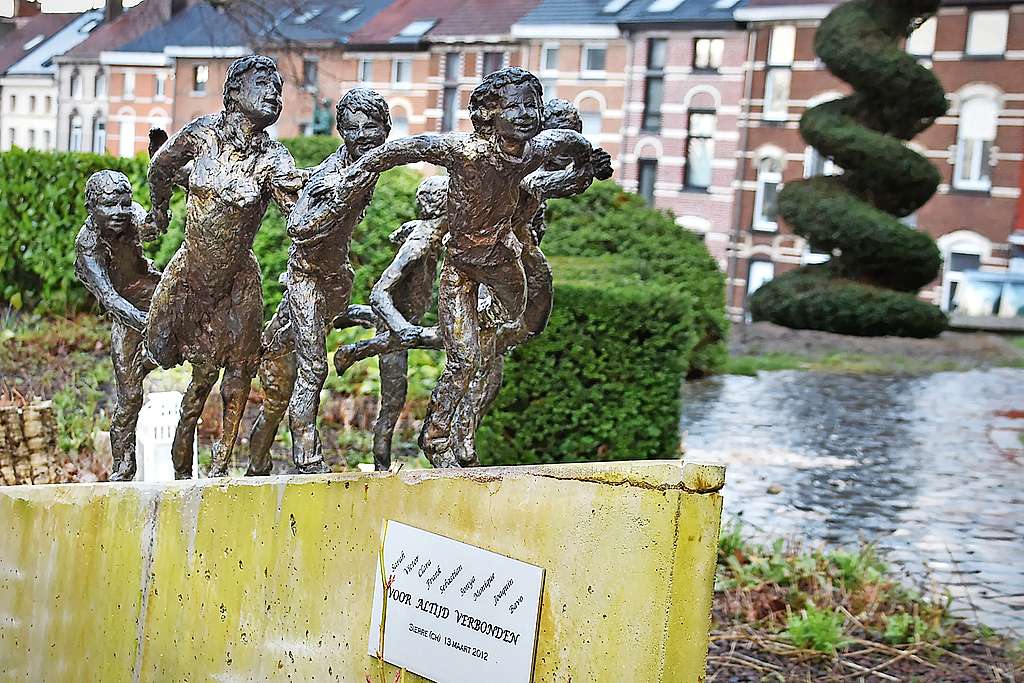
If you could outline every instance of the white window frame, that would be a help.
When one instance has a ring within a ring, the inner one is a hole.
[[[71,75],[70,82],[70,94],[72,99],[79,100],[83,99],[83,80],[80,72],[76,69]]]
[[[555,75],[559,72],[558,63],[560,59],[560,43],[556,42],[547,42],[542,45],[540,56],[539,72],[544,75]],[[547,67],[547,56],[549,50],[554,50],[556,54],[555,59],[555,68],[552,69]]]
[[[961,103],[960,110],[961,114],[957,134],[957,139],[953,177],[953,187],[960,190],[987,192],[992,189],[991,170],[994,153],[995,141],[998,134],[998,122],[999,101],[982,95],[968,99]],[[965,107],[974,99],[991,99],[996,113],[996,119],[993,123],[997,133],[990,140],[979,137],[975,138],[966,136],[962,113]],[[972,163],[967,176],[962,175],[966,153],[968,140],[973,148]],[[984,160],[982,152],[986,143],[990,144],[990,152],[988,158]],[[989,169],[983,168],[986,161]]]
[[[118,153],[120,157],[129,158],[134,157],[135,153],[136,135],[136,125],[135,116],[122,116],[119,127],[119,138]]]
[[[716,149],[715,136],[718,130],[718,112],[710,109],[695,109],[687,112],[687,133],[685,141],[686,162],[684,168],[683,186],[689,190],[704,191],[709,191],[714,182],[714,166]],[[709,148],[708,171],[708,185],[698,185],[692,184],[692,174],[690,162],[690,145],[695,140],[706,140]],[[694,116],[706,115],[713,118],[713,128],[711,134],[697,136],[692,133],[692,124]]]
[[[410,120],[408,111],[401,109],[402,116],[392,115],[392,126],[389,139],[408,137],[410,134]],[[404,121],[404,131],[401,130],[401,126],[398,122]]]
[[[770,183],[774,183],[776,187],[776,197],[780,193],[783,185],[781,171],[766,171],[762,169],[763,164],[773,157],[766,157],[759,160],[758,167],[753,222],[753,228],[758,231],[771,232],[777,232],[779,227],[777,219],[773,221],[768,220],[763,216],[765,187]],[[782,160],[776,159],[781,166]]]
[[[930,58],[934,54],[937,32],[937,17],[932,16],[920,25],[908,38],[906,44],[906,52],[911,55],[918,58]]]
[[[746,296],[748,297],[755,293],[760,287],[774,279],[775,271],[775,265],[773,261],[761,259],[750,259],[748,263],[748,268],[746,282]],[[755,266],[759,266],[763,268],[767,267],[770,272],[770,276],[766,278],[760,277],[761,282],[752,290],[750,285],[754,278],[752,276],[755,270]]]
[[[100,68],[94,76],[93,82],[94,88],[94,99],[101,99],[107,97],[108,88],[107,73]]]
[[[154,99],[162,100],[166,99],[166,90],[167,74],[155,74],[155,84]]]
[[[193,95],[197,96],[207,94],[209,87],[209,65],[205,63],[199,63],[197,64],[193,64],[191,69],[192,81],[191,86]],[[199,73],[199,69],[203,69],[205,74],[205,79],[202,83],[202,89],[196,88],[200,84],[198,79]]]
[[[127,100],[131,100],[135,99],[135,71],[129,69],[124,72],[124,76],[123,99]]]
[[[411,89],[413,84],[413,77],[412,73],[413,63],[412,59],[408,58],[394,58],[392,61],[392,66],[391,83],[393,88],[398,89]],[[408,81],[399,81],[398,79],[400,62],[408,66]]]
[[[607,72],[608,44],[604,42],[588,42],[583,44],[581,49],[580,74],[582,78],[594,79],[605,78]],[[605,55],[605,69],[599,70],[591,70],[587,69],[587,58],[588,52],[594,50],[602,50]]]
[[[1007,46],[1009,23],[1009,9],[998,10],[976,10],[969,13],[968,26],[965,45],[965,55],[973,57],[999,57],[1005,54]],[[979,44],[980,41],[988,39],[993,35],[990,31],[985,31],[983,35],[974,34],[976,20],[982,18],[994,19],[998,17],[1002,20],[1001,33],[992,47],[985,47]]]
[[[832,176],[840,174],[840,170],[831,158],[826,158],[816,149],[812,146],[808,145],[805,149],[804,160],[804,178],[806,179],[818,176],[811,172],[813,168],[820,159],[822,166],[822,173],[817,175],[824,176]]]
[[[93,120],[92,131],[92,151],[97,154],[106,154],[106,123],[101,117],[97,117]],[[99,126],[103,126],[101,136]]]
[[[773,67],[765,70],[765,79],[764,96],[762,110],[762,116],[764,120],[771,121],[786,121],[789,116],[789,102],[791,97],[792,79],[792,70],[788,67]],[[788,74],[788,79],[786,97],[782,99],[784,106],[781,110],[769,109],[769,105],[775,98],[773,97],[774,89],[774,82],[772,79],[772,73],[781,73],[784,72]]]
[[[83,151],[84,139],[84,122],[82,118],[78,113],[71,117],[69,127],[69,139],[68,150],[74,152],[79,152]]]
[[[797,34],[797,26],[790,24],[781,24],[773,27],[769,47],[767,63],[768,67],[787,66],[792,66],[795,59],[795,50]],[[781,41],[782,36],[786,36],[786,44]]]
[[[371,83],[373,76],[373,58],[360,58],[358,64],[357,80],[361,83]],[[368,76],[368,78],[364,78],[364,76]]]
[[[694,38],[693,43],[693,70],[705,73],[711,72],[715,73],[719,72],[724,64],[725,48],[725,39],[719,36],[712,36],[702,35]],[[708,41],[709,45],[708,61],[708,66],[697,66],[697,46],[702,41]],[[718,55],[718,64],[714,65],[715,57],[713,47],[716,43],[720,44],[722,49],[720,55]]]

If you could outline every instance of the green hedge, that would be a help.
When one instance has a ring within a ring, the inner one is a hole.
[[[478,433],[478,452],[484,464],[526,464],[530,463],[661,458],[677,457],[681,408],[681,384],[698,341],[696,297],[679,287],[638,279],[630,261],[622,258],[552,258],[556,302],[549,326],[542,335],[514,351],[506,361],[504,386]]]
[[[548,205],[548,230],[543,243],[543,251],[549,256],[574,256],[597,257],[616,255],[629,261],[625,268],[631,279],[658,284],[691,295],[694,299],[696,345],[685,353],[687,375],[709,374],[720,368],[725,359],[729,327],[725,312],[725,280],[722,272],[698,236],[678,226],[669,213],[650,208],[639,195],[626,192],[613,181],[596,182],[584,195],[569,199],[552,201]],[[614,266],[618,278],[624,277],[622,260]],[[559,297],[555,308],[563,302]]]
[[[41,313],[70,313],[95,307],[95,302],[74,278],[74,239],[85,218],[84,183],[93,172],[108,168],[124,172],[132,180],[136,200],[148,208],[149,194],[145,179],[148,160],[142,156],[131,159],[76,153],[46,153],[16,149],[0,154],[0,302]],[[383,175],[367,214],[353,238],[352,260],[356,270],[355,301],[365,301],[370,286],[392,257],[395,249],[386,238],[395,227],[414,217],[415,190],[421,176],[410,169],[396,169]],[[283,218],[275,207],[271,207],[253,246],[263,271],[266,311],[275,309],[281,293],[277,278],[286,266],[288,244]],[[177,191],[172,207],[174,218],[168,234],[146,248],[159,265],[164,266],[180,244],[183,236],[184,195]],[[315,166],[337,148],[338,138],[322,137],[284,140],[301,167]]]

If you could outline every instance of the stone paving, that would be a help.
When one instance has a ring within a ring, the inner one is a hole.
[[[1024,453],[1020,435],[1024,433],[1024,369],[992,369],[914,377],[847,375],[790,371],[763,373],[758,377],[724,376],[687,384],[682,425],[689,459],[722,462],[729,466],[725,513],[765,536],[789,536],[813,543],[852,544],[862,540],[873,541],[920,586],[952,594],[955,611],[988,625],[1024,635]]]

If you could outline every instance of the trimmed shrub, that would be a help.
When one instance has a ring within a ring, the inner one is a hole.
[[[548,203],[548,231],[543,243],[544,253],[551,257],[564,256],[602,257],[613,254],[626,259],[613,266],[616,278],[628,277],[643,282],[656,283],[692,296],[694,303],[694,329],[697,341],[694,348],[686,350],[687,361],[684,370],[689,376],[715,372],[726,359],[726,342],[729,327],[725,312],[725,284],[724,275],[698,236],[678,226],[669,213],[650,208],[640,196],[626,191],[612,181],[596,182],[584,195]],[[564,301],[557,298],[556,309]]]
[[[682,287],[644,280],[635,274],[635,262],[622,258],[554,258],[556,304],[548,327],[542,335],[515,350],[506,361],[504,387],[478,432],[478,451],[484,465],[677,457],[681,408],[681,384],[698,340],[696,298]]]
[[[88,177],[97,170],[112,169],[126,173],[134,186],[136,200],[146,207],[150,206],[146,176],[148,160],[141,156],[129,159],[78,153],[46,153],[16,149],[0,154],[0,299],[14,307],[46,312],[70,313],[96,306],[94,300],[74,278],[74,240],[85,219],[84,188]],[[394,255],[394,247],[386,238],[398,225],[414,217],[415,190],[421,176],[410,169],[396,169],[382,175],[371,206],[353,238],[352,261],[357,274],[353,299],[361,303],[367,299],[369,287]],[[272,205],[253,244],[262,270],[267,314],[275,308],[282,294],[277,278],[286,267],[288,243],[284,220],[279,211]],[[183,239],[184,193],[177,191],[172,206],[173,221],[167,234],[146,248],[161,268],[167,263]],[[301,167],[314,167],[337,148],[340,139],[325,137],[284,140]]]
[[[762,286],[750,299],[752,317],[792,327],[866,336],[889,335],[927,337],[938,335],[946,326],[945,316],[935,307],[916,298],[916,292],[938,276],[942,259],[932,237],[903,225],[899,219],[912,213],[929,201],[940,181],[940,174],[928,160],[904,144],[927,128],[948,109],[944,91],[933,73],[900,48],[900,40],[939,8],[939,0],[854,0],[838,6],[822,23],[815,37],[815,51],[837,77],[855,86],[856,94],[814,107],[805,113],[799,126],[805,141],[845,170],[843,175],[788,183],[779,195],[779,211],[796,233],[807,239],[813,250],[834,254],[827,266],[810,266],[786,273]]]

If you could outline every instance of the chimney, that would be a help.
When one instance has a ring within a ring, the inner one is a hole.
[[[123,7],[122,0],[105,0],[105,4],[104,21],[109,22],[115,19],[123,13]]]
[[[35,2],[31,0],[14,0],[14,12],[13,16],[16,18],[21,18],[30,17],[39,14],[41,11],[41,6],[39,2]]]

